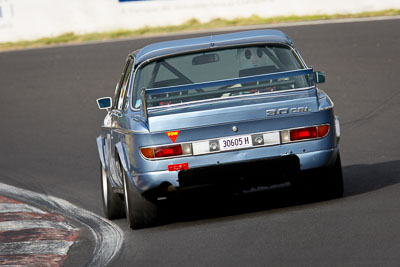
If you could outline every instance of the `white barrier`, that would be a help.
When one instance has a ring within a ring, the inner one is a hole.
[[[400,0],[312,0],[164,0],[121,2],[115,0],[0,0],[0,42],[37,39],[38,38],[56,36],[68,32],[81,33],[100,32],[121,29],[135,29],[147,26],[173,25],[180,24],[194,17],[203,22],[216,18],[222,18],[231,19],[237,17],[247,17],[255,14],[262,17],[267,17],[291,15],[353,13],[394,8],[400,8]]]

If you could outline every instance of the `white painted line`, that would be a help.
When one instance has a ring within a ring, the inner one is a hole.
[[[99,216],[94,213],[80,208],[62,199],[38,193],[1,183],[0,184],[0,194],[23,202],[31,203],[35,203],[40,206],[45,206],[50,213],[58,213],[64,216],[72,218],[86,227],[93,234],[95,241],[95,246],[93,250],[91,261],[86,266],[105,266],[120,252],[123,241],[123,231],[115,224]]]
[[[47,241],[21,242],[0,243],[0,255],[13,255],[36,254],[44,254],[49,255],[47,254],[60,255],[67,255],[68,251],[70,247],[74,242],[69,241],[55,240],[45,240]]]
[[[16,231],[29,229],[40,228],[42,229],[47,228],[51,228],[70,231],[77,230],[72,227],[64,222],[51,221],[39,220],[22,220],[20,221],[10,221],[0,222],[0,231]]]
[[[36,208],[25,204],[9,203],[0,203],[0,213],[9,212],[14,212],[12,213],[19,212],[32,212],[37,213],[44,214],[46,213],[41,210]]]

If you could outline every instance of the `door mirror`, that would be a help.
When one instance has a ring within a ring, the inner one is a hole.
[[[315,72],[314,73],[314,78],[316,83],[325,83],[325,73],[323,72],[317,71]]]
[[[111,97],[102,97],[104,98],[100,98],[96,100],[99,108],[100,110],[105,109],[109,109],[111,106],[112,101]]]

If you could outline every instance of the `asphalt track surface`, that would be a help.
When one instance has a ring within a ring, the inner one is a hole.
[[[345,185],[345,198],[330,201],[310,202],[297,199],[289,187],[279,188],[238,197],[217,199],[196,195],[172,207],[169,221],[157,227],[133,231],[126,226],[124,219],[114,221],[124,230],[125,239],[122,251],[111,264],[117,266],[337,266],[398,266],[400,259],[400,71],[400,19],[377,21],[289,27],[282,28],[293,40],[308,64],[327,73],[327,82],[321,86],[335,102],[335,110],[342,124],[341,152]],[[127,53],[150,43],[178,37],[161,37],[0,53],[0,181],[18,187],[58,197],[98,214],[102,214],[98,157],[95,140],[105,113],[96,109],[96,97],[112,95]],[[69,264],[86,264],[89,260],[90,242],[83,242],[73,254]]]

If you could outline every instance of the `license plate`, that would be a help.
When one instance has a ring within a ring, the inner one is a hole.
[[[224,138],[219,139],[219,143],[220,151],[234,150],[237,149],[247,148],[252,146],[251,140],[251,136],[249,135],[246,135],[242,136],[238,136],[234,137]]]

